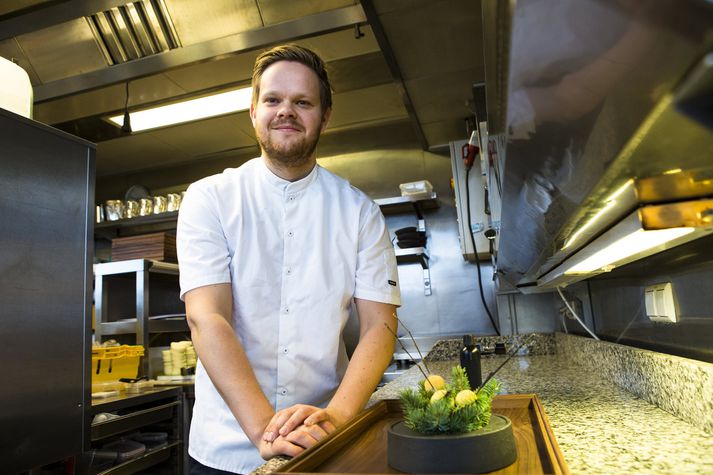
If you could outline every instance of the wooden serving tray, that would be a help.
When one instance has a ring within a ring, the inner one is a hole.
[[[297,473],[401,473],[387,465],[387,431],[392,424],[402,418],[401,406],[398,400],[384,400],[366,410],[313,447],[279,468],[277,474]],[[512,420],[518,456],[515,463],[492,474],[569,474],[568,468],[550,427],[541,404],[535,394],[498,395],[493,401],[493,412],[506,416]]]

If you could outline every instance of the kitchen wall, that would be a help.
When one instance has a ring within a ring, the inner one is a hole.
[[[605,339],[681,356],[713,362],[713,252],[713,236],[708,236],[621,268],[593,279],[589,283],[592,311],[595,317],[596,332]],[[664,282],[672,282],[678,317],[678,323],[653,322],[645,315],[644,292],[645,286]]]

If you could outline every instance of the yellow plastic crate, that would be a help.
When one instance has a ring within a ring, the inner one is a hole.
[[[139,363],[141,358],[144,354],[144,347],[140,345],[123,345],[115,347],[92,347],[92,383],[118,380],[122,378],[136,378],[138,374]]]

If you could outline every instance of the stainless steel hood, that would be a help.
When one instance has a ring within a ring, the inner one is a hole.
[[[713,90],[713,8],[710,3],[692,0],[651,2],[581,0],[563,3],[555,0],[524,0],[504,9],[501,2],[484,2],[484,16],[500,26],[485,37],[507,53],[508,62],[485,52],[489,92],[488,129],[506,134],[506,154],[500,165],[503,173],[502,219],[497,264],[502,284],[516,287],[526,292],[544,290],[585,278],[580,276],[563,279],[561,270],[587,253],[626,217],[669,202],[704,200],[713,196],[712,188],[696,184],[709,183],[713,175],[713,108],[710,101]],[[680,185],[654,197],[641,195],[647,180],[670,184],[669,175],[681,175]],[[708,208],[710,201],[698,212],[697,230],[712,231]],[[611,197],[626,183],[633,183],[629,191],[612,201]]]
[[[126,136],[104,119],[121,112],[126,102],[125,85],[129,83],[128,107],[131,111],[249,83],[253,60],[262,49],[278,43],[296,42],[316,50],[329,64],[333,83],[335,111],[320,145],[331,154],[355,149],[349,142],[353,136],[366,136],[383,146],[407,146],[441,151],[449,141],[465,138],[465,121],[471,114],[472,84],[483,81],[480,5],[478,1],[456,0],[395,2],[390,0],[210,0],[93,0],[51,1],[23,0],[0,12],[0,56],[14,59],[28,72],[34,87],[35,119],[98,143],[96,172],[101,177],[184,165],[228,155],[257,152],[248,114],[244,112]],[[369,150],[370,142],[358,145]]]

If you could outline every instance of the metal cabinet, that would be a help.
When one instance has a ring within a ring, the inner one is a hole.
[[[190,333],[185,316],[185,306],[179,297],[178,264],[141,259],[94,264],[95,283],[94,292],[95,314],[94,334],[96,343],[109,338],[134,340],[125,342],[144,346],[145,354],[142,360],[141,375],[153,377],[157,369],[152,367],[149,351],[152,346],[157,346],[160,335],[168,335],[168,339],[189,339]]]
[[[83,473],[98,473],[105,475],[133,474],[138,472],[151,473],[181,474],[184,470],[184,457],[183,396],[180,388],[148,390],[140,394],[119,396],[101,400],[95,400],[92,405],[92,416],[102,413],[109,413],[116,417],[100,422],[92,422],[91,427],[91,449],[83,458],[84,467],[80,467]],[[104,469],[96,469],[96,459],[106,444],[117,439],[130,438],[139,433],[155,433],[164,432],[168,435],[166,443],[155,447],[147,447],[146,452],[137,457]]]
[[[85,408],[89,404],[90,346],[91,271],[92,251],[90,244],[93,219],[95,148],[93,144],[7,111],[0,108],[0,280],[0,359],[3,363],[3,382],[0,394],[0,473],[16,473],[59,461],[82,451],[85,446]]]

